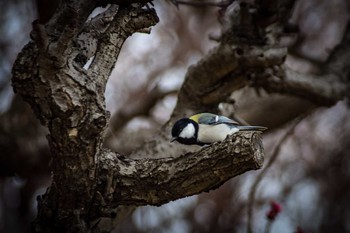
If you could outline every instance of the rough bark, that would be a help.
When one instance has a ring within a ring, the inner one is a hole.
[[[240,134],[221,143],[192,154],[187,154],[176,158],[129,160],[103,148],[102,142],[109,115],[105,110],[104,95],[105,85],[117,59],[122,43],[133,33],[153,25],[158,21],[154,9],[144,8],[142,4],[116,7],[112,5],[105,13],[86,23],[87,17],[98,4],[93,1],[65,1],[45,26],[35,21],[31,35],[34,41],[26,45],[18,56],[13,68],[13,88],[28,102],[43,125],[49,129],[48,141],[52,156],[51,166],[53,177],[52,183],[45,194],[38,198],[38,216],[33,226],[34,232],[99,232],[98,223],[101,217],[114,217],[113,210],[120,205],[144,205],[148,204],[159,205],[180,198],[216,188],[228,179],[249,170],[261,168],[263,159],[263,151],[260,137],[254,133]],[[95,56],[87,70],[83,68],[85,62],[93,56]],[[106,17],[106,21],[97,21]]]
[[[106,11],[90,21],[86,22],[88,16],[96,7],[113,1],[65,1],[46,24],[33,23],[32,41],[20,53],[13,68],[13,87],[29,103],[42,124],[49,129],[48,140],[52,155],[51,167],[53,174],[52,184],[45,194],[38,199],[39,211],[33,230],[37,232],[100,232],[98,224],[102,217],[116,217],[115,208],[121,205],[159,205],[183,197],[214,189],[230,178],[249,170],[261,168],[263,159],[263,150],[259,133],[241,133],[229,138],[223,143],[216,144],[198,151],[178,156],[166,150],[179,145],[172,145],[167,141],[171,124],[177,117],[190,114],[196,111],[217,111],[218,104],[227,100],[233,91],[249,85],[263,88],[275,92],[286,92],[304,97],[321,104],[329,105],[344,97],[344,89],[338,85],[330,86],[326,79],[320,84],[317,79],[305,83],[287,75],[283,66],[287,50],[280,42],[293,1],[271,1],[272,8],[265,4],[254,6],[242,2],[239,9],[232,14],[221,38],[220,44],[199,62],[188,70],[184,83],[178,95],[178,102],[170,121],[164,126],[159,140],[148,143],[140,150],[134,153],[134,157],[149,157],[138,160],[124,157],[104,148],[102,143],[109,116],[105,109],[104,94],[106,83],[125,40],[134,33],[154,25],[158,20],[154,10],[141,3],[112,5]],[[86,62],[93,57],[91,65],[85,69]],[[126,1],[116,1],[121,4]]]
[[[53,182],[46,194],[40,198],[38,217],[36,221],[34,230],[40,232],[65,232],[88,231],[91,227],[89,217],[90,206],[95,196],[97,158],[101,155],[102,139],[109,115],[106,111],[103,94],[107,80],[119,53],[121,46],[128,36],[139,29],[153,25],[157,20],[154,10],[143,10],[141,5],[120,7],[112,22],[108,25],[106,32],[98,37],[100,47],[90,54],[95,54],[95,58],[90,69],[86,71],[82,68],[81,64],[76,62],[76,58],[80,51],[80,47],[73,46],[73,41],[77,38],[85,24],[87,17],[97,5],[94,1],[69,1],[63,3],[62,9],[53,16],[46,26],[34,22],[32,36],[35,43],[31,42],[20,53],[13,68],[13,84],[15,91],[21,94],[31,105],[36,115],[49,130],[48,139],[52,157]],[[101,73],[95,69],[95,65],[99,65]],[[90,41],[83,41],[84,45]]]
[[[217,188],[223,183],[231,178],[249,170],[258,169],[262,166],[264,158],[264,153],[262,144],[260,134],[255,132],[241,132],[227,138],[223,143],[216,143],[209,147],[205,147],[195,152],[184,154],[178,157],[172,157],[157,159],[145,159],[135,160],[124,158],[118,158],[113,153],[108,152],[100,158],[100,170],[102,179],[100,183],[105,184],[105,192],[111,195],[111,207],[116,204],[129,205],[159,205],[187,196]],[[109,180],[105,179],[109,176]]]

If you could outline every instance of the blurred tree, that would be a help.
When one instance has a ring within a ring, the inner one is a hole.
[[[200,2],[171,1],[177,5],[197,5],[196,15],[206,19],[206,5],[219,7],[221,31],[215,47],[187,70],[182,87],[177,94],[177,103],[168,121],[160,130],[157,137],[135,150],[136,140],[126,138],[133,145],[124,151],[133,152],[129,156],[114,153],[102,146],[109,117],[103,96],[107,82],[125,40],[135,32],[149,32],[149,27],[157,23],[158,18],[149,1],[81,1],[75,0],[52,4],[48,10],[44,5],[46,1],[38,1],[39,20],[33,23],[32,40],[23,48],[14,65],[12,79],[14,88],[31,106],[36,116],[49,131],[48,141],[52,157],[51,168],[53,172],[52,184],[45,194],[39,198],[38,216],[33,226],[33,232],[94,232],[109,231],[114,228],[122,214],[121,205],[160,205],[176,199],[216,188],[232,177],[249,170],[259,168],[262,162],[261,139],[255,134],[240,134],[220,144],[200,150],[169,144],[169,130],[173,122],[180,117],[202,111],[221,112],[239,119],[233,106],[232,99],[239,100],[234,106],[244,109],[243,119],[275,128],[316,106],[331,106],[347,97],[349,76],[349,42],[350,26],[343,27],[343,39],[331,49],[327,58],[319,60],[307,57],[315,63],[323,63],[322,69],[306,74],[294,71],[286,61],[288,46],[296,56],[304,56],[300,45],[304,43],[297,35],[303,35],[302,27],[290,19],[294,4],[293,0]],[[162,91],[157,84],[152,86],[152,79],[158,75],[155,71],[140,88],[129,91],[123,107],[115,111],[111,124],[113,128],[108,132],[106,144],[113,144],[113,136],[122,142],[122,129],[137,116],[150,115],[159,102],[174,94],[174,90]],[[223,225],[230,230],[239,229],[239,211],[223,218],[227,204],[216,205],[208,204],[204,199],[202,205],[216,213],[214,223],[203,229],[200,225],[198,232],[211,232]],[[200,52],[200,42],[187,35],[200,33],[196,28],[183,29],[187,21],[173,27],[187,37],[185,41]],[[5,175],[19,174],[26,170],[15,166],[8,169],[6,164],[16,164],[7,156],[1,164],[6,166]],[[285,111],[275,112],[268,117],[261,117],[275,103],[290,103]],[[204,223],[206,218],[199,206],[194,211],[195,221]],[[33,126],[40,137],[45,131],[34,121],[28,120],[27,124]],[[244,93],[244,99],[236,96],[247,86],[253,87],[257,93]],[[37,167],[44,168],[49,154],[45,150],[43,159],[38,159],[42,164]],[[228,226],[226,218],[236,219],[234,226]],[[276,96],[276,93],[295,97],[287,99]],[[250,108],[255,101],[260,101],[259,108]],[[347,212],[333,207],[333,212],[342,212],[343,216]],[[187,52],[183,45],[178,57]],[[332,225],[323,224],[321,229],[330,229]],[[159,126],[156,118],[150,127]],[[11,149],[17,148],[9,143],[3,143]],[[334,200],[338,192],[328,194]],[[148,132],[140,139],[150,138]],[[260,91],[266,90],[273,98]],[[167,63],[176,62],[176,56]],[[240,140],[250,142],[241,144]],[[220,203],[220,197],[214,203]],[[9,150],[6,154],[15,153]],[[189,152],[185,157],[180,155]],[[242,201],[239,206],[246,205]],[[42,153],[34,152],[36,156]]]

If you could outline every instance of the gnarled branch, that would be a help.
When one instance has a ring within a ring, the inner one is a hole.
[[[240,132],[228,137],[223,143],[216,143],[209,147],[205,147],[195,152],[185,154],[175,158],[171,157],[158,159],[143,159],[135,160],[124,158],[120,158],[111,152],[107,152],[100,157],[99,169],[101,186],[109,200],[107,203],[109,207],[121,205],[159,205],[184,197],[215,189],[229,179],[249,170],[259,169],[263,165],[264,153],[260,133],[256,132]]]

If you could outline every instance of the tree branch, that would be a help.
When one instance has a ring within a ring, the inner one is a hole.
[[[32,105],[36,113],[49,128],[50,132],[49,141],[53,156],[53,170],[54,174],[52,186],[39,202],[39,219],[36,225],[42,227],[40,232],[50,228],[50,222],[56,222],[57,231],[65,231],[65,227],[77,222],[77,229],[82,231],[88,229],[92,218],[102,216],[103,212],[121,205],[160,205],[169,201],[216,188],[227,180],[248,170],[261,168],[263,160],[263,150],[260,134],[253,132],[242,132],[230,137],[222,143],[214,144],[201,150],[176,157],[134,160],[121,157],[102,148],[101,138],[109,117],[105,109],[103,94],[105,85],[117,59],[120,49],[127,37],[136,32],[155,24],[159,20],[153,10],[143,8],[144,4],[134,4],[130,6],[120,6],[117,13],[98,39],[95,57],[87,72],[69,63],[64,62],[64,68],[54,65],[56,57],[45,56],[46,46],[37,47],[31,43],[24,49],[14,67],[14,86]],[[294,80],[281,70],[287,51],[278,44],[283,25],[271,26],[275,20],[272,16],[267,20],[269,24],[255,25],[255,17],[246,4],[240,4],[242,15],[237,15],[230,31],[222,37],[221,43],[199,62],[189,69],[179,95],[178,103],[170,122],[182,114],[189,115],[191,111],[217,110],[217,105],[226,99],[233,91],[248,85],[272,87],[272,91],[285,90],[295,95],[314,87],[315,83]],[[90,8],[91,0],[78,18],[78,22],[65,18],[80,12],[62,12],[56,15],[47,28],[40,27],[36,42],[42,39],[43,45],[57,42],[58,48],[47,46],[51,55],[60,47],[59,56],[70,52],[65,43],[69,46],[82,29]],[[159,154],[168,155],[162,146],[168,142],[170,124],[166,124],[161,135],[162,141],[147,145]],[[317,91],[306,94],[308,98],[318,99],[320,90],[324,98],[333,98],[333,90],[337,91],[341,89],[337,86],[327,92],[328,85],[323,83],[316,86]],[[282,7],[281,13],[278,8],[273,14],[285,13],[290,9]],[[54,24],[63,21],[63,26],[54,31]],[[141,157],[149,156],[147,148],[143,148]],[[288,87],[283,87],[282,78],[287,79]],[[238,31],[243,38],[232,38]],[[274,84],[276,76],[280,77],[281,83]],[[284,14],[281,14],[280,20],[284,21]],[[35,59],[29,60],[34,53]],[[176,143],[172,148],[179,148]]]
[[[229,98],[233,91],[240,89],[252,83],[252,77],[256,74],[270,67],[279,66],[283,64],[288,50],[280,44],[280,40],[283,25],[276,23],[276,19],[268,20],[269,24],[259,27],[254,20],[257,16],[251,8],[255,9],[256,7],[241,1],[233,11],[228,13],[228,22],[223,27],[220,44],[212,50],[198,62],[194,65],[190,66],[185,76],[184,82],[178,94],[178,100],[174,110],[169,121],[162,129],[160,133],[155,140],[145,143],[141,150],[145,151],[149,155],[157,157],[164,155],[163,150],[170,154],[174,149],[169,142],[169,135],[162,132],[169,132],[172,122],[181,117],[192,115],[193,113],[206,111],[217,112],[219,103],[224,102]],[[262,14],[260,18],[264,18],[263,12],[259,12]],[[137,157],[138,152],[132,154]],[[176,147],[177,153],[180,147]],[[243,39],[239,36],[244,35]]]
[[[118,11],[115,17],[100,40],[94,59],[88,71],[91,76],[101,77],[101,70],[103,70],[102,75],[102,79],[106,83],[109,76],[114,66],[121,48],[126,39],[132,34],[145,28],[148,28],[156,24],[159,20],[154,9],[143,9],[141,4],[137,4],[136,7],[133,5],[124,6],[120,6]]]
[[[332,74],[320,76],[299,73],[288,68],[285,68],[284,75],[276,76],[272,73],[267,74],[265,73],[266,76],[263,74],[259,77],[253,85],[263,88],[270,93],[275,93],[288,94],[307,99],[313,102],[318,105],[323,106],[330,106],[334,104],[338,101],[343,99],[347,94],[348,89],[347,85],[343,82],[339,81],[338,77]]]
[[[90,217],[91,203],[98,199],[98,193],[95,193],[97,160],[102,151],[102,139],[109,115],[106,111],[103,93],[110,72],[114,65],[122,44],[132,33],[149,24],[145,17],[155,18],[154,10],[142,9],[140,5],[129,8],[125,5],[118,15],[110,25],[111,31],[107,30],[103,38],[110,41],[98,41],[107,47],[99,47],[98,52],[103,50],[112,51],[109,55],[102,58],[107,61],[100,63],[101,67],[90,73],[75,64],[73,58],[77,53],[75,49],[69,49],[83,27],[86,20],[91,11],[90,5],[84,7],[84,1],[71,1],[55,14],[46,27],[40,25],[35,29],[33,38],[36,43],[30,43],[22,49],[14,65],[12,78],[14,89],[24,97],[31,105],[36,115],[49,130],[48,140],[52,155],[52,161],[53,180],[49,190],[38,200],[38,217],[34,224],[36,232],[85,232],[91,227]],[[57,29],[57,33],[51,34],[51,23],[61,17],[65,26]],[[113,31],[112,28],[119,28],[118,32]],[[81,11],[77,10],[76,6],[79,6]],[[73,15],[68,13],[73,10]],[[112,32],[114,37],[109,37]],[[50,44],[47,47],[42,45]],[[100,58],[98,53],[96,57]]]
[[[76,52],[73,56],[74,61],[78,63],[82,68],[88,60],[95,55],[97,49],[98,41],[102,34],[104,33],[108,26],[112,21],[119,7],[118,5],[111,5],[107,10],[99,14],[90,20],[91,21],[86,22],[81,32],[75,40],[76,48]]]
[[[217,188],[226,181],[231,178],[252,169],[258,169],[263,165],[264,153],[260,133],[254,132],[241,132],[229,137],[221,143],[216,143],[209,147],[205,147],[198,151],[192,153],[188,153],[176,158],[148,159],[132,160],[115,156],[112,152],[106,152],[100,159],[99,177],[102,179],[99,181],[101,192],[103,190],[107,198],[106,202],[108,207],[114,207],[120,205],[128,205],[132,204],[139,205],[161,205],[173,200],[211,190]]]
[[[181,109],[191,109],[193,111],[209,109],[225,101],[231,95],[233,91],[237,90],[251,83],[251,78],[255,72],[259,72],[269,67],[281,65],[284,61],[287,50],[283,48],[272,48],[269,46],[230,46],[226,44],[222,44],[215,48],[195,65],[190,67],[186,75],[185,80],[178,97],[178,103],[174,112],[181,112]],[[195,101],[187,101],[189,99]]]
[[[276,67],[259,74],[255,81],[254,86],[262,87],[266,90],[271,93],[275,92],[276,93],[288,94],[307,99],[321,106],[330,106],[343,99],[349,97],[349,82],[350,78],[349,74],[350,72],[349,68],[350,62],[347,58],[350,54],[350,48],[349,44],[350,40],[350,23],[348,23],[342,40],[332,52],[327,61],[323,70],[325,74],[321,75],[304,74],[294,71],[289,68],[285,67],[280,68]]]
[[[45,27],[45,33],[41,33],[35,29],[41,27],[34,27],[32,33],[35,41],[47,41],[47,47],[41,49],[41,53],[46,55],[49,59],[53,61],[57,67],[62,67],[66,65],[67,57],[67,49],[71,47],[73,40],[79,33],[87,18],[96,6],[96,1],[92,0],[86,1],[63,1],[60,7],[61,9],[55,13]],[[43,39],[42,35],[46,35]]]
[[[280,65],[284,62],[287,52],[286,48],[280,46],[280,38],[282,34],[283,23],[276,22],[277,18],[270,19],[271,15],[265,15],[264,12],[259,11],[259,6],[249,4],[245,2],[241,2],[236,5],[234,10],[227,12],[227,20],[224,21],[223,29],[219,46],[218,46],[211,51],[195,65],[189,68],[178,96],[178,102],[171,118],[177,118],[181,113],[183,109],[187,109],[189,115],[193,112],[206,110],[215,112],[219,103],[224,101],[230,96],[232,92],[245,86],[250,83],[251,73],[260,72],[266,68]],[[257,23],[256,19],[265,20],[270,23],[260,25]],[[279,10],[285,10],[279,8],[272,14],[277,14]],[[257,14],[252,10],[257,10]],[[189,102],[188,99],[195,100]],[[294,1],[288,0],[289,3]]]
[[[240,10],[230,14],[228,25],[223,25],[224,29],[220,45],[214,49],[195,65],[190,67],[186,75],[184,83],[178,95],[178,102],[171,119],[175,119],[184,114],[182,109],[186,109],[185,116],[200,111],[217,111],[217,105],[227,100],[233,92],[246,86],[261,87],[271,93],[278,93],[287,94],[307,99],[321,106],[329,106],[346,97],[349,87],[344,80],[348,78],[347,59],[343,59],[349,52],[348,44],[350,29],[349,24],[342,42],[335,50],[331,56],[328,68],[329,72],[324,75],[301,74],[283,66],[287,51],[281,44],[281,37],[285,36],[284,27],[288,26],[286,21],[293,5],[293,0],[260,2],[256,14],[250,15],[246,4],[241,3],[239,6]],[[266,33],[259,36],[266,39],[266,45],[248,45],[254,41],[256,33],[260,34],[263,28]],[[235,31],[243,34],[247,40],[235,39]],[[256,22],[259,28],[253,28]],[[190,99],[196,101],[186,101]]]

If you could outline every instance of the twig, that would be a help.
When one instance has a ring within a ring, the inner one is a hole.
[[[293,134],[296,127],[305,117],[309,115],[310,111],[295,119],[291,126],[279,141],[274,149],[271,157],[267,164],[262,170],[257,177],[253,184],[249,195],[248,206],[248,216],[247,229],[247,233],[251,233],[253,232],[252,228],[253,216],[253,210],[255,199],[256,190],[257,190],[259,184],[264,177],[265,175],[272,165],[276,160],[280,154],[280,149],[281,151],[282,146],[289,137]]]

